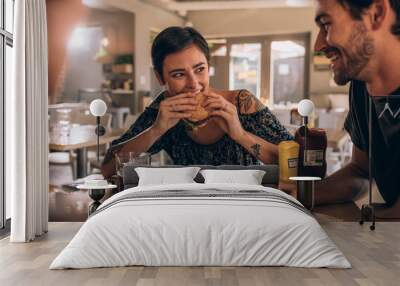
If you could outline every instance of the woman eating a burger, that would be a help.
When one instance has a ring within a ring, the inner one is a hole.
[[[280,141],[293,139],[286,129],[282,126],[271,112],[252,94],[246,90],[215,90],[209,86],[209,49],[206,41],[194,28],[169,27],[158,34],[153,43],[151,53],[155,73],[159,82],[166,88],[140,116],[124,135],[112,142],[111,146],[106,155],[102,168],[103,175],[107,178],[114,174],[115,170],[113,159],[113,154],[118,153],[134,152],[138,154],[145,152],[152,154],[165,150],[176,165],[219,165],[223,164],[248,165],[264,163],[265,164],[278,163],[278,150],[277,145]]]

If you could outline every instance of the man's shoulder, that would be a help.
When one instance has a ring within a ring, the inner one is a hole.
[[[367,90],[366,87],[366,83],[362,81],[354,80],[353,79],[350,83],[349,94],[352,95],[360,93],[365,94]]]
[[[347,115],[346,119],[344,123],[344,128],[349,134],[353,143],[357,147],[361,150],[365,151],[368,147],[368,137],[367,113],[368,109],[367,107],[366,88],[365,83],[358,81],[353,80],[350,84],[349,95],[349,111]]]

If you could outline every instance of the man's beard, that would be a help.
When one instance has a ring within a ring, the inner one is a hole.
[[[363,23],[357,23],[354,28],[351,34],[347,43],[343,49],[340,49],[342,59],[342,66],[334,72],[334,81],[339,85],[345,85],[351,80],[355,79],[362,80],[362,78],[360,78],[361,72],[365,69],[374,53],[375,49],[373,40],[368,33],[366,28]],[[345,64],[345,59],[347,60]]]

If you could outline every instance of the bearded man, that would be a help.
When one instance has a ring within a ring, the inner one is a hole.
[[[323,52],[330,60],[335,82],[340,85],[344,85],[350,82],[349,98],[350,108],[344,127],[348,132],[354,144],[352,160],[349,164],[330,176],[316,187],[316,203],[320,204],[351,201],[362,192],[368,191],[369,165],[369,150],[371,150],[372,168],[371,172],[380,193],[388,206],[400,213],[400,202],[398,198],[400,193],[400,0],[317,0],[317,7],[315,21],[319,28],[319,32],[315,44],[315,51]],[[371,132],[371,142],[369,136]]]

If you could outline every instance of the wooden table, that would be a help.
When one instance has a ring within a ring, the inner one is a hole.
[[[48,106],[49,111],[50,110],[63,109],[76,109],[80,110],[85,109],[89,110],[89,104],[84,102],[77,102],[75,103],[66,103],[52,104]]]
[[[64,151],[77,150],[77,172],[78,178],[85,177],[87,174],[87,148],[97,146],[97,138],[95,134],[93,134],[93,137],[83,136],[82,138],[73,136],[70,136],[59,141],[49,141],[49,149],[53,151]],[[109,144],[114,140],[118,138],[124,133],[124,129],[115,129],[101,136],[99,141],[99,145]]]

